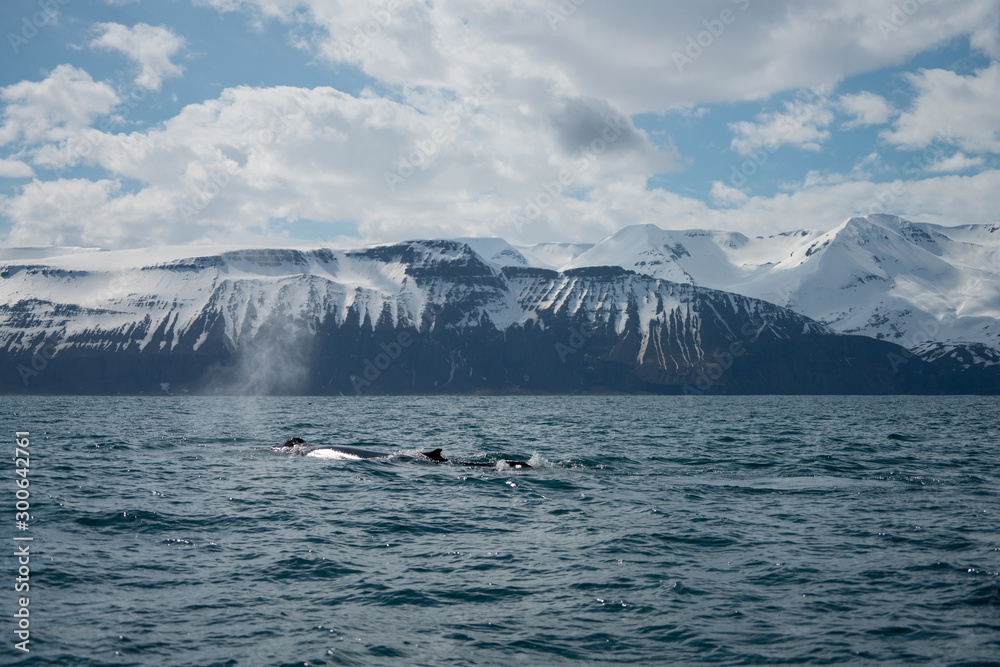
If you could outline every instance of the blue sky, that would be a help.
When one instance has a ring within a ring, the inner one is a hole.
[[[629,224],[736,230],[755,235],[801,228],[830,229],[852,215],[882,211],[949,225],[999,221],[1000,199],[1000,0],[899,1],[828,0],[807,5],[781,0],[670,1],[488,0],[172,0],[10,0],[0,10],[0,236],[6,245],[71,245],[113,247],[187,243],[370,242],[440,236],[500,236],[514,242],[595,241]]]

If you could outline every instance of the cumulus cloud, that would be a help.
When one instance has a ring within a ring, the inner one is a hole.
[[[552,189],[585,189],[610,179],[643,178],[669,157],[653,148],[626,118],[617,125],[596,126],[601,115],[574,111],[543,118],[507,113],[505,103],[485,97],[476,107],[453,102],[428,115],[405,103],[372,96],[352,96],[331,88],[236,88],[224,90],[219,98],[185,107],[178,115],[145,132],[117,133],[90,128],[78,133],[85,151],[71,141],[32,149],[35,165],[65,170],[82,165],[104,169],[109,175],[98,188],[70,178],[27,189],[6,201],[5,211],[16,227],[12,239],[53,233],[58,225],[74,226],[62,236],[75,238],[93,230],[104,245],[127,245],[139,235],[160,243],[179,238],[180,230],[198,229],[198,237],[224,240],[238,230],[274,231],[273,225],[296,219],[355,221],[367,235],[379,238],[477,234],[486,220],[499,232],[510,234],[527,204]],[[562,196],[538,221],[519,230],[545,239],[547,225],[576,200]],[[600,141],[572,154],[556,149],[570,135],[586,139],[589,127]],[[56,215],[48,203],[54,201],[74,212],[71,218]],[[143,183],[139,191],[117,191],[114,183]]]
[[[736,136],[732,139],[731,148],[742,155],[748,155],[761,148],[774,150],[784,145],[789,145],[808,150],[820,150],[821,144],[830,139],[831,133],[826,128],[834,121],[834,114],[826,99],[821,98],[815,101],[797,100],[785,103],[783,112],[770,112],[759,115],[755,122],[741,121],[728,125]]]
[[[0,198],[0,210],[14,220],[31,220],[31,226],[16,226],[8,238],[8,242],[16,244],[32,244],[44,239],[44,243],[59,245],[89,245],[102,242],[120,243],[121,239],[115,221],[106,219],[107,226],[103,228],[97,224],[97,220],[105,215],[112,197],[121,187],[118,183],[107,180],[91,181],[86,179],[60,180],[54,181],[34,181],[23,188],[20,196]],[[149,224],[143,219],[142,225]],[[125,201],[120,200],[118,207]]]
[[[993,15],[992,20],[988,20],[972,33],[970,40],[971,46],[985,53],[995,60],[1000,60],[1000,15]]]
[[[757,233],[782,230],[791,224],[824,224],[867,210],[883,187],[868,174],[879,165],[864,163],[849,174],[823,174],[768,198],[713,182],[709,202],[647,186],[651,178],[681,162],[666,135],[654,142],[630,120],[638,114],[709,107],[712,103],[768,99],[773,95],[823,82],[825,92],[852,74],[884,67],[961,36],[986,44],[982,29],[997,17],[1000,0],[959,0],[926,4],[887,40],[877,26],[889,11],[877,2],[834,0],[826,3],[632,0],[626,10],[612,3],[557,3],[550,0],[402,0],[392,3],[333,0],[199,0],[221,12],[247,11],[253,20],[286,24],[291,40],[322,62],[359,69],[376,83],[355,97],[330,88],[237,87],[184,109],[153,127],[128,133],[93,126],[119,102],[111,87],[70,66],[60,66],[44,82],[25,82],[0,90],[4,104],[0,144],[11,146],[9,172],[60,170],[64,178],[27,184],[0,201],[16,242],[118,246],[199,241],[229,242],[246,234],[274,234],[290,219],[355,223],[364,242],[418,237],[499,235],[515,241],[592,240],[639,221],[674,227],[718,227]],[[834,97],[822,92],[793,100],[731,127],[733,149],[741,154],[787,146],[817,151],[829,141],[839,113],[849,128],[892,122],[895,113],[887,101],[871,93]],[[936,175],[893,195],[893,212],[970,221],[995,219],[1000,187],[996,171],[965,177]],[[183,71],[175,62],[185,43],[168,28],[99,23],[90,46],[122,53],[153,75],[136,82],[153,90]],[[915,77],[918,99],[893,125],[894,145],[918,142],[924,107],[944,84],[923,72]],[[692,39],[705,46],[681,72],[671,54],[686,49]],[[734,13],[720,34],[701,35],[724,8]],[[972,109],[987,105],[989,82],[973,83]],[[83,166],[105,171],[100,179],[85,179],[71,170]],[[970,128],[967,142],[987,136]]]
[[[843,125],[843,129],[851,129],[868,126],[885,124],[893,117],[895,111],[885,98],[876,94],[866,91],[856,94],[843,95],[838,99],[837,105],[841,111],[854,117]]]
[[[910,109],[902,113],[891,130],[883,132],[882,136],[886,141],[903,149],[921,149],[937,141],[955,145],[967,153],[1000,153],[1000,80],[1000,62],[994,61],[986,68],[967,76],[943,69],[924,70],[906,77],[918,93]]]
[[[29,178],[35,176],[34,170],[27,164],[18,160],[12,159],[6,159],[0,158],[0,178]]]
[[[831,86],[851,75],[898,63],[918,53],[964,36],[988,43],[984,26],[995,26],[1000,12],[999,0],[956,0],[946,3],[926,3],[887,39],[878,23],[892,20],[892,6],[858,0],[831,0],[824,3],[730,1],[697,4],[683,0],[632,0],[626,5],[594,2],[561,4],[550,0],[438,0],[434,3],[412,0],[384,4],[343,0],[199,0],[221,11],[248,10],[261,17],[315,29],[297,42],[313,54],[334,63],[353,65],[385,84],[398,87],[427,86],[462,90],[486,70],[517,84],[519,94],[530,96],[541,90],[567,97],[582,96],[602,99],[628,115],[717,102],[758,99],[821,82]],[[687,52],[691,39],[699,46],[691,64],[678,71],[673,54]],[[722,9],[732,13],[728,24],[719,23]],[[716,22],[723,28],[716,36],[705,25]]]
[[[149,90],[160,90],[163,80],[167,78],[180,77],[183,73],[183,68],[170,60],[183,48],[185,41],[165,27],[139,23],[131,28],[117,23],[99,23],[94,26],[97,35],[90,42],[91,48],[116,51],[123,54],[138,65],[140,70],[134,82],[138,85]]]
[[[709,228],[735,230],[751,235],[775,233],[799,227],[826,229],[853,216],[885,212],[920,220],[950,225],[961,223],[987,223],[996,221],[996,209],[1000,202],[1000,170],[986,170],[970,176],[938,176],[911,181],[876,182],[868,179],[825,179],[771,196],[753,196],[736,206],[725,208],[712,208],[703,202],[662,190],[643,191],[641,183],[617,184],[595,194],[594,201],[603,202],[631,200],[630,217],[633,222],[653,222],[665,228]]]
[[[0,99],[4,104],[0,134],[0,145],[21,142],[27,144],[62,141],[74,136],[93,122],[95,118],[108,113],[120,100],[111,86],[103,82],[95,82],[89,73],[67,64],[57,67],[41,82],[24,81],[0,89]]]
[[[980,156],[971,158],[959,152],[949,157],[941,159],[927,167],[927,171],[934,173],[956,173],[982,167],[985,163],[985,159]]]
[[[933,220],[992,221],[1000,204],[1000,171],[987,171],[968,177],[931,177],[914,183],[878,184],[862,173],[816,178],[770,197],[754,196],[719,182],[713,185],[709,203],[645,185],[655,166],[642,157],[652,150],[632,126],[634,146],[616,156],[612,151],[567,155],[574,138],[585,137],[604,107],[588,99],[552,109],[544,118],[506,113],[505,101],[484,96],[478,107],[445,104],[431,117],[406,103],[368,95],[352,96],[331,88],[227,88],[217,99],[189,105],[174,117],[144,132],[114,133],[90,128],[80,133],[91,147],[85,152],[72,152],[60,142],[33,151],[36,164],[98,166],[110,175],[103,179],[66,178],[33,182],[0,201],[0,210],[14,225],[7,242],[22,244],[62,244],[119,247],[154,243],[221,242],[279,233],[284,220],[354,221],[362,241],[387,241],[418,237],[497,235],[514,241],[593,240],[632,223],[649,222],[676,228],[709,226],[755,234],[782,231],[791,224],[824,226],[884,204],[879,192],[890,192],[893,212]],[[390,189],[385,174],[397,174],[403,180]]]
[[[579,97],[570,99],[563,99],[552,105],[548,118],[555,129],[560,145],[567,154],[572,154],[588,146],[593,142],[609,134],[609,130],[617,135],[617,139],[610,145],[608,150],[614,153],[647,149],[648,145],[629,120],[603,100]]]
[[[741,190],[730,186],[720,181],[715,181],[712,185],[710,196],[715,203],[722,206],[731,206],[744,204],[749,200],[749,196]]]

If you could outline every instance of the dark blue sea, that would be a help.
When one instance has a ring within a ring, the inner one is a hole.
[[[343,665],[798,664],[999,665],[1000,659],[1000,405],[995,397],[464,397],[382,398],[0,397],[7,454],[0,495],[6,542],[0,599],[4,619],[0,663],[7,665]],[[293,435],[317,445],[346,445],[406,454],[442,447],[446,456],[485,463],[503,458],[530,460],[534,467],[520,470],[429,463],[399,458],[349,461],[284,454],[270,449]],[[14,537],[30,537],[30,654],[14,649],[17,562]],[[15,529],[14,432],[31,432],[29,529]]]

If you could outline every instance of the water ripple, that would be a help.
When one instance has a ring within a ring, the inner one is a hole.
[[[767,397],[691,400],[683,397],[323,398],[52,398],[6,398],[5,428],[32,431],[33,560],[33,654],[4,662],[14,665],[415,665],[602,664],[995,664],[1000,646],[1000,553],[995,536],[1000,507],[999,408],[995,400],[963,397]],[[289,437],[393,452],[437,449],[458,460],[532,459],[536,468],[517,471],[386,461],[334,461],[277,455],[269,447]]]

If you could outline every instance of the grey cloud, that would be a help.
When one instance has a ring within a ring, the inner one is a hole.
[[[589,97],[566,98],[550,107],[547,120],[555,131],[559,144],[568,155],[584,150],[598,140],[605,141],[607,154],[619,154],[631,152],[645,153],[653,150],[645,138],[634,126],[629,118],[618,112],[605,101]]]

